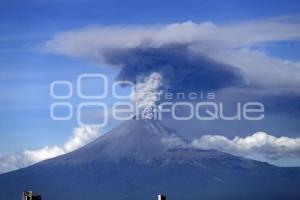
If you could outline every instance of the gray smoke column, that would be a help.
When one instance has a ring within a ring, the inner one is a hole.
[[[135,84],[135,88],[134,101],[141,117],[141,118],[146,119],[152,119],[156,108],[157,108],[157,103],[159,100],[159,96],[162,94],[163,90],[161,90],[163,87],[163,82],[162,77],[159,73],[155,72],[154,72],[148,76],[143,78]]]

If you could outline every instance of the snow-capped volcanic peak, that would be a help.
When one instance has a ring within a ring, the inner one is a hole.
[[[91,161],[117,161],[125,159],[132,159],[141,161],[145,161],[154,157],[163,157],[170,148],[169,144],[163,142],[169,138],[181,138],[175,131],[163,125],[160,121],[147,119],[145,120],[141,120],[131,119],[123,123],[109,132],[82,148],[67,155],[63,156],[59,160],[68,160],[73,163]]]
[[[42,193],[45,199],[73,200],[86,199],[97,199],[102,196],[108,199],[151,199],[158,193],[165,193],[174,200],[185,199],[195,200],[200,198],[209,200],[236,197],[245,200],[245,194],[249,195],[249,199],[263,200],[268,199],[299,199],[300,172],[298,168],[292,169],[281,168],[249,159],[245,159],[228,154],[213,150],[203,150],[170,146],[164,141],[169,140],[174,144],[174,138],[183,140],[173,131],[163,125],[160,121],[150,120],[137,120],[133,119],[123,123],[106,134],[100,137],[91,143],[73,152],[41,162],[27,168],[6,174],[0,175],[0,199],[7,199],[18,200],[20,191],[31,188]]]

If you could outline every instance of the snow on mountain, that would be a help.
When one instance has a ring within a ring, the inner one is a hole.
[[[276,200],[287,199],[291,200],[300,198],[299,186],[300,182],[300,168],[286,168],[276,167],[265,163],[239,157],[213,150],[203,150],[191,148],[184,145],[187,141],[172,130],[163,125],[160,121],[150,120],[138,120],[132,119],[122,124],[84,147],[67,154],[41,162],[29,167],[12,172],[0,175],[0,199],[8,199],[15,200],[19,199],[21,192],[25,190],[31,190],[41,193],[44,199],[73,200],[85,199],[96,200],[100,199],[115,200],[123,200],[154,199],[157,194],[161,193],[166,194],[171,200],[194,200],[203,199],[208,200],[225,199],[262,200],[269,199]],[[172,145],[166,140],[177,140]]]

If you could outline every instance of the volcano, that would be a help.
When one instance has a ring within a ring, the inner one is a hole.
[[[263,200],[300,199],[300,168],[292,168],[277,167],[269,164],[239,157],[213,150],[200,150],[181,145],[189,141],[180,136],[173,130],[163,125],[160,121],[150,120],[138,120],[132,119],[124,123],[80,149],[64,155],[44,161],[23,169],[0,175],[0,199],[19,200],[22,191],[32,190],[42,194],[44,200],[96,200],[100,199],[113,200],[127,200],[154,199],[157,194],[164,194],[173,200],[225,200],[250,199]]]

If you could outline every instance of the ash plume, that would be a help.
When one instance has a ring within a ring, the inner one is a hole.
[[[152,119],[157,107],[157,103],[159,100],[159,96],[162,94],[163,90],[161,90],[163,86],[163,81],[162,77],[159,73],[155,72],[154,72],[147,77],[141,78],[139,78],[143,80],[139,80],[135,85],[135,89],[134,100],[139,114],[142,119]]]

